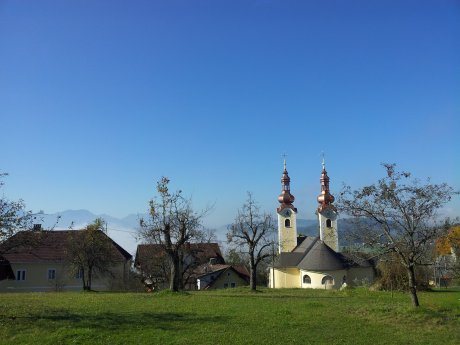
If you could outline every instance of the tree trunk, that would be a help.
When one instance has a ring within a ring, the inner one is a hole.
[[[81,273],[82,275],[81,279],[82,279],[83,290],[86,291],[87,289],[87,281],[85,277],[85,271],[83,268]]]
[[[89,268],[88,271],[88,276],[87,285],[85,289],[85,290],[89,291],[91,290],[92,280],[92,268]]]
[[[418,308],[419,304],[416,288],[415,272],[415,268],[413,264],[410,264],[407,268],[408,272],[409,286],[409,290],[413,306]]]
[[[256,278],[256,269],[253,267],[251,267],[250,284],[250,289],[253,291],[257,290],[256,289],[256,283],[257,285]]]
[[[254,291],[256,290],[257,282],[257,273],[256,266],[255,264],[251,262],[250,267],[250,288],[253,292]]]
[[[184,290],[185,279],[184,276],[184,269],[183,265],[184,259],[182,254],[180,255],[179,256],[178,273],[179,281],[178,279],[178,284],[179,290]]]
[[[170,282],[170,290],[175,292],[179,291],[179,290],[181,286],[181,281],[180,260],[179,256],[175,255],[177,256],[172,257],[171,260]]]

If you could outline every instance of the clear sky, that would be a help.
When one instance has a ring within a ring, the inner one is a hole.
[[[86,209],[119,217],[146,211],[149,198],[154,194],[155,182],[163,175],[170,177],[173,186],[192,196],[196,209],[214,203],[214,209],[205,222],[212,227],[229,223],[250,190],[265,210],[275,211],[280,187],[283,151],[288,154],[287,161],[300,218],[313,218],[321,168],[321,150],[325,152],[333,192],[337,193],[344,181],[354,187],[373,182],[384,174],[380,162],[393,162],[418,177],[431,177],[434,182],[446,182],[460,190],[460,2],[452,0],[434,1],[288,1],[284,0],[134,1],[14,1],[2,0],[0,6],[0,170],[10,173],[3,192],[11,199],[23,198],[31,210],[50,213],[70,209]],[[449,215],[460,215],[459,199],[449,205]]]

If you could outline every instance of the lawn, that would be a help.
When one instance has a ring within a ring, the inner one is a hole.
[[[460,291],[443,291],[420,293],[422,307],[415,309],[411,307],[409,297],[403,293],[373,292],[362,289],[343,291],[299,290],[262,290],[254,294],[246,289],[230,289],[226,290],[172,294],[167,292],[158,294],[128,293],[43,293],[0,294],[0,344],[225,344],[425,344],[460,344]]]

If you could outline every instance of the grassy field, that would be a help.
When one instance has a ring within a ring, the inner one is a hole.
[[[253,294],[244,288],[215,291],[172,294],[167,292],[156,294],[130,293],[42,293],[0,294],[0,344],[215,344],[444,344],[460,344],[460,291],[429,292],[420,294],[422,307],[416,310],[410,306],[409,296],[399,293],[373,292],[362,289],[343,291],[299,290],[263,290]]]

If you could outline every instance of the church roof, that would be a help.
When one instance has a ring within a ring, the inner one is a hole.
[[[334,270],[338,270],[345,269],[347,265],[346,261],[342,258],[340,254],[336,252],[328,246],[317,238],[316,239],[309,248],[306,252],[304,256],[297,266],[299,268],[304,270],[315,271]]]
[[[314,271],[328,271],[345,269],[354,266],[368,266],[369,262],[358,262],[352,258],[341,253],[337,253],[317,237],[307,237],[291,252],[281,253],[277,261],[274,266],[277,268],[295,267],[303,270]]]

